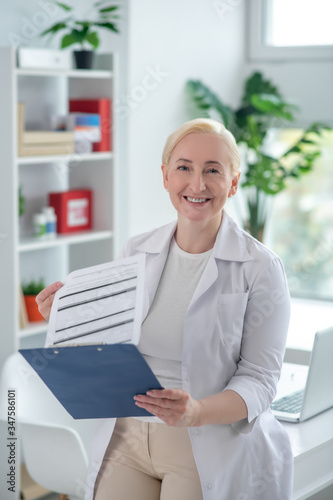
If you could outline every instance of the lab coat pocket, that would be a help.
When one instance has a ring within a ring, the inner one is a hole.
[[[248,296],[248,292],[243,293],[221,294],[218,299],[218,310],[220,333],[220,337],[223,344],[228,350],[232,352],[233,356],[237,358],[239,355],[243,329],[244,318],[247,305]]]

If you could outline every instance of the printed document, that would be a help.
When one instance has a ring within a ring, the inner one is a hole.
[[[49,345],[57,345],[61,346],[77,344],[106,343],[106,344],[125,343],[138,344],[140,337],[142,314],[145,258],[144,253],[140,255],[108,263],[78,270],[69,274],[65,280],[64,285],[56,292],[51,311],[47,337]]]

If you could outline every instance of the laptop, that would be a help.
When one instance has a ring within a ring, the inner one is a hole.
[[[301,422],[310,418],[328,409],[333,406],[333,327],[316,332],[312,349],[305,387],[297,391],[275,400],[271,405],[271,409],[278,420],[293,422]]]

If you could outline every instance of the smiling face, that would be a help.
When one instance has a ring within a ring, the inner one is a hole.
[[[171,201],[178,213],[178,219],[184,218],[190,221],[215,222],[218,228],[221,221],[222,211],[228,197],[236,193],[240,174],[231,171],[230,154],[224,141],[218,134],[204,133],[190,133],[180,140],[172,152],[168,165],[162,165],[164,187],[168,190]]]

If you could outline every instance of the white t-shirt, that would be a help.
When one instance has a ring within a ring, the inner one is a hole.
[[[140,341],[138,347],[147,362],[163,387],[168,388],[182,388],[182,350],[184,318],[192,297],[213,249],[201,254],[194,254],[188,253],[179,248],[174,238],[171,242],[168,256],[152,305],[142,325]]]

